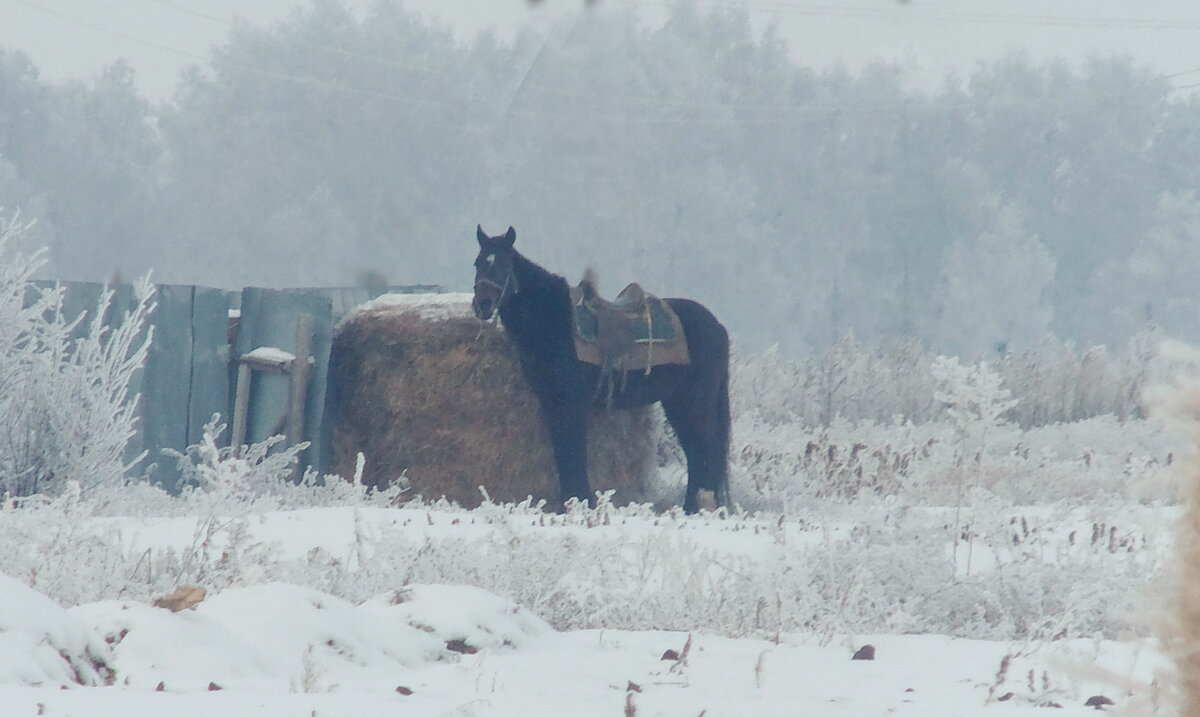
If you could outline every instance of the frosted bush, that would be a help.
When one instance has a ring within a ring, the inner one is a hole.
[[[308,443],[300,443],[281,450],[271,450],[286,438],[280,434],[249,446],[222,447],[217,444],[226,427],[215,414],[204,427],[200,442],[188,448],[184,455],[168,450],[168,454],[177,457],[184,500],[193,504],[203,512],[211,514],[241,514],[253,511],[280,507],[279,494],[288,483],[301,452],[307,448]]]
[[[733,413],[757,412],[767,423],[800,423],[810,427],[830,425],[834,420],[922,423],[946,419],[944,408],[934,397],[938,380],[931,371],[936,356],[915,340],[886,339],[862,343],[848,336],[823,353],[800,359],[786,357],[775,348],[755,355],[737,355],[732,365]],[[1124,421],[1146,417],[1141,394],[1144,387],[1169,375],[1171,368],[1157,350],[1164,337],[1151,325],[1119,347],[1092,346],[1081,351],[1051,336],[1035,349],[973,361],[997,373],[1019,402],[1005,417],[1026,428],[1110,415]]]
[[[127,443],[136,432],[136,396],[130,393],[130,383],[144,362],[151,335],[146,321],[153,308],[154,289],[146,279],[135,284],[136,306],[114,324],[107,315],[112,309],[113,290],[104,291],[93,313],[68,321],[62,312],[63,290],[59,287],[44,289],[32,285],[32,276],[44,262],[42,253],[27,255],[16,253],[15,244],[26,227],[16,218],[0,220],[0,490],[12,496],[59,493],[72,480],[86,490],[123,483],[130,468],[142,458],[126,461]]]

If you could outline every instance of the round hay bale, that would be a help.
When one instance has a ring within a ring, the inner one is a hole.
[[[468,315],[469,307],[448,307],[443,301],[432,313],[409,300],[403,303],[370,305],[341,323],[332,345],[331,382],[334,411],[334,472],[346,478],[353,476],[359,451],[366,459],[362,482],[373,487],[388,486],[403,474],[411,486],[405,497],[445,498],[474,508],[481,502],[481,485],[496,502],[522,501],[529,496],[555,503],[559,492],[549,441],[540,420],[536,400],[519,369],[515,349],[502,330]],[[596,414],[589,435],[589,475],[593,491],[615,490],[618,503],[643,499],[653,464],[652,420],[648,409]]]

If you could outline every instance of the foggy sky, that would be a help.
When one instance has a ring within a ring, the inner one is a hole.
[[[902,61],[912,76],[933,87],[950,71],[964,76],[974,64],[1018,49],[1039,60],[1058,56],[1077,62],[1097,53],[1119,52],[1149,65],[1182,86],[1200,82],[1200,4],[1192,0],[1159,0],[1153,4],[1116,0],[946,0],[940,1],[856,0],[834,3],[823,0],[746,0],[758,28],[776,23],[798,61],[817,68],[839,63],[854,71],[877,58]],[[223,40],[234,23],[271,24],[285,18],[298,3],[293,0],[0,0],[0,46],[28,53],[47,79],[90,78],[118,57],[133,65],[140,89],[153,100],[169,98],[182,66],[204,63],[210,45]],[[559,18],[585,13],[582,0],[544,0],[532,7],[526,0],[407,0],[404,5],[443,22],[465,39],[488,27],[504,38],[525,27],[544,27]],[[661,15],[664,3],[657,0],[602,0],[636,5],[651,24]],[[346,4],[361,11],[373,0],[346,0]]]

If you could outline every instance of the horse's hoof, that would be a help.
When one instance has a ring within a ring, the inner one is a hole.
[[[715,491],[704,489],[700,489],[697,494],[696,506],[698,511],[705,511],[714,512],[718,507],[717,495]]]

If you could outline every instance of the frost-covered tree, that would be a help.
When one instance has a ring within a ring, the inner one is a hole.
[[[144,273],[159,259],[161,207],[156,196],[161,147],[154,128],[149,103],[135,92],[133,69],[119,60],[92,79],[56,85],[41,79],[27,56],[0,48],[0,157],[7,165],[8,183],[0,177],[0,189],[16,185],[16,192],[0,196],[7,206],[21,206],[29,218],[39,218],[36,241],[51,248],[45,273],[57,279],[107,280],[117,271],[129,276]]]
[[[1002,354],[1011,349],[1035,346],[1048,333],[1052,312],[1046,293],[1055,276],[1055,261],[1037,237],[1028,230],[1019,211],[1006,205],[996,211],[991,225],[977,237],[964,238],[951,245],[943,261],[942,275],[937,291],[938,314],[931,330],[934,345],[947,352],[968,356],[994,351]]]
[[[970,365],[962,365],[956,357],[939,356],[934,360],[932,374],[938,385],[935,398],[944,405],[948,415],[961,435],[970,438],[983,438],[989,428],[999,425],[1004,414],[1018,402],[1010,398],[1012,392],[1002,387],[1002,377],[984,361]]]
[[[586,18],[506,41],[487,35],[464,41],[393,0],[380,0],[359,16],[337,0],[319,0],[270,29],[238,24],[204,67],[187,71],[172,102],[153,108],[135,95],[130,69],[119,62],[88,82],[50,83],[23,54],[0,51],[0,189],[39,222],[37,243],[51,246],[55,278],[101,279],[154,267],[158,277],[174,283],[287,286],[346,284],[370,268],[394,281],[468,287],[472,225],[516,226],[530,255],[572,278],[593,264],[610,292],[633,279],[660,293],[699,298],[718,312],[745,351],[776,345],[789,357],[822,351],[851,333],[863,341],[898,335],[946,352],[990,351],[996,343],[1033,346],[1047,328],[1079,344],[1124,342],[1147,303],[1118,279],[1131,258],[1158,262],[1165,233],[1185,234],[1186,212],[1154,210],[1160,197],[1185,197],[1200,180],[1200,104],[1126,58],[1099,58],[1077,67],[1013,56],[982,65],[932,92],[913,90],[902,65],[878,63],[856,73],[800,67],[777,31],[756,27],[748,11],[677,3],[652,25],[628,7],[600,4]],[[990,242],[1005,245],[999,276],[979,276]],[[1186,292],[1153,298],[1155,316],[1161,315]]]
[[[1162,197],[1156,210],[1154,224],[1133,248],[1128,257],[1115,257],[1096,279],[1097,289],[1107,288],[1110,298],[1112,323],[1120,327],[1118,335],[1130,335],[1138,331],[1148,322],[1153,322],[1170,334],[1184,336],[1200,336],[1200,295],[1196,293],[1197,277],[1200,273],[1200,202],[1192,190],[1178,194],[1169,194]]]

